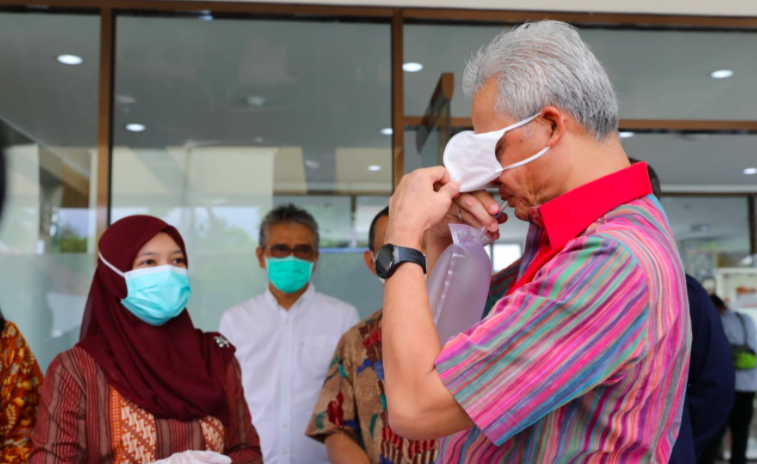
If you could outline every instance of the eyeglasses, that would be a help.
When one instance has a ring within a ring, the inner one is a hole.
[[[269,247],[271,255],[276,258],[284,258],[294,254],[297,258],[305,260],[311,260],[315,254],[315,249],[310,245],[298,245],[293,248],[283,244],[276,244]]]

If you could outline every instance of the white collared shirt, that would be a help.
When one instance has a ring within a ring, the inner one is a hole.
[[[306,436],[305,432],[338,342],[342,334],[360,321],[355,307],[336,299],[316,292],[312,283],[308,289],[288,311],[281,307],[270,290],[259,296],[244,302],[228,310],[221,319],[220,331],[237,349],[236,356],[241,365],[244,391],[254,425],[260,437],[265,464],[329,464],[324,445]]]

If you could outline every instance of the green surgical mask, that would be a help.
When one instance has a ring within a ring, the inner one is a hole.
[[[284,258],[280,258],[266,257],[265,259],[268,276],[269,281],[279,290],[285,293],[293,293],[302,289],[309,281],[312,274],[314,263],[291,256]]]

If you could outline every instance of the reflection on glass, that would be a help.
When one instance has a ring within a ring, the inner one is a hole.
[[[368,247],[372,244],[368,244],[370,226],[376,215],[389,205],[390,196],[361,196],[357,198],[355,216],[355,232],[357,236],[357,246],[362,247]]]
[[[757,191],[757,176],[744,174],[744,169],[754,165],[757,160],[755,149],[757,145],[757,134],[660,133],[637,133],[632,137],[622,139],[622,143],[629,156],[649,162],[660,178],[665,192],[700,192]]]
[[[274,199],[274,207],[287,203],[293,203],[304,208],[312,214],[319,225],[320,243],[320,248],[335,248],[354,247],[353,239],[352,208],[350,196],[333,195],[329,196],[310,195],[296,196],[277,195]]]
[[[757,45],[757,33],[749,32],[631,30],[588,28],[582,28],[580,33],[606,69],[618,93],[621,118],[645,119],[754,120],[757,116],[757,97],[753,91],[753,77],[757,72],[757,61],[753,60],[754,49]],[[445,25],[409,24],[404,27],[404,60],[422,63],[423,71],[404,74],[405,98],[405,114],[417,116],[422,115],[435,84],[442,72],[453,72],[457,83],[452,105],[452,116],[470,116],[470,102],[463,97],[460,84],[466,61],[480,48],[486,45],[498,34],[509,27],[486,25]],[[712,79],[711,72],[722,69],[734,70],[733,76],[726,79]]]
[[[356,231],[357,206],[363,196],[388,196],[392,190],[391,139],[380,131],[390,125],[390,41],[389,24],[231,19],[205,21],[195,18],[133,17],[124,15],[117,18],[112,207],[112,220],[138,213],[158,216],[179,228],[187,242],[193,290],[190,311],[198,327],[215,331],[222,311],[265,290],[267,279],[256,258],[260,221],[271,208],[289,201],[309,210],[320,224],[322,252],[313,280],[318,290],[375,312],[381,292],[363,263],[360,235]]]
[[[723,197],[687,196],[685,197],[664,197],[662,203],[667,215],[675,238],[677,242],[685,270],[700,281],[715,279],[717,268],[742,267],[752,265],[749,256],[749,233],[747,199],[743,197]]]
[[[0,74],[0,139],[4,140],[8,173],[8,189],[0,236],[0,304],[6,317],[18,324],[44,371],[53,357],[76,342],[95,261],[95,215],[97,159],[95,150],[97,133],[97,97],[99,17],[93,16],[0,13],[0,62],[7,64]],[[73,52],[83,60],[79,66],[68,66],[57,61],[56,56]]]
[[[416,136],[418,132],[415,130],[405,130],[404,143],[404,172],[409,173],[417,169],[435,166],[443,164],[443,158],[440,154],[440,133],[438,128],[432,130],[428,138],[419,152],[416,143]]]

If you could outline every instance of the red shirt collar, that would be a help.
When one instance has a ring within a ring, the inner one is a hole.
[[[653,193],[646,163],[640,162],[630,167],[601,178],[579,187],[540,206],[538,212],[545,228],[552,248],[562,247],[569,241],[580,234],[599,218],[621,205]]]

